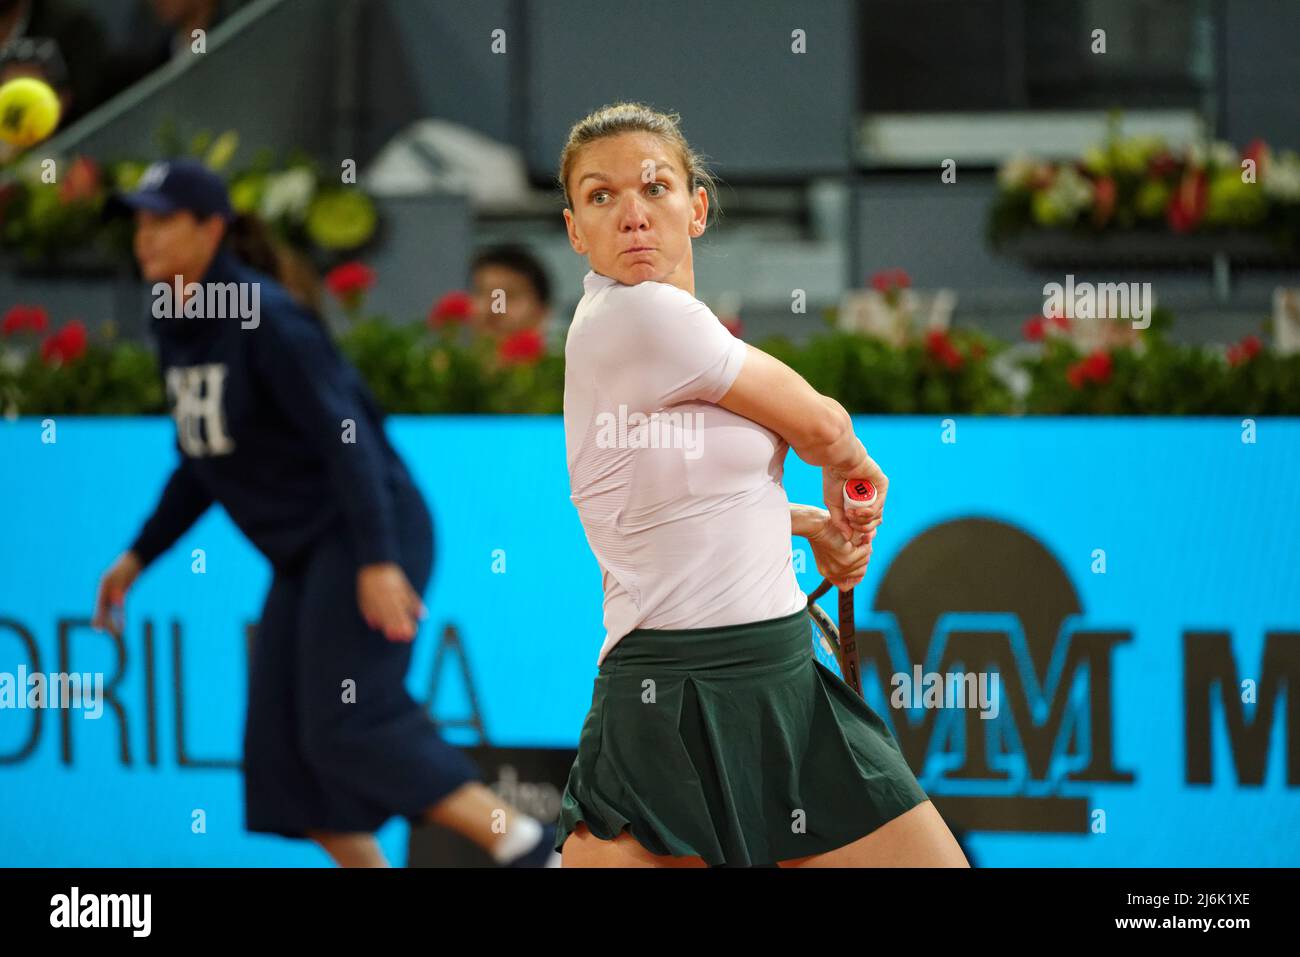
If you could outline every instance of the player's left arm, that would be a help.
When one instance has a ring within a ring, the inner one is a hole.
[[[861,543],[855,545],[843,536],[831,519],[827,510],[814,506],[790,503],[790,510],[792,534],[806,539],[812,551],[816,568],[823,578],[846,582],[849,588],[861,581],[871,556],[874,531],[865,536],[859,536]]]

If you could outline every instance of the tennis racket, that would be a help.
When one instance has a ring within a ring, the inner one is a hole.
[[[840,590],[838,596],[838,626],[816,602],[833,587],[827,578],[808,597],[807,609],[814,626],[814,656],[833,671],[861,697],[862,692],[854,615],[854,589]],[[869,506],[875,500],[876,490],[869,481],[854,479],[844,485],[844,505],[847,510]]]

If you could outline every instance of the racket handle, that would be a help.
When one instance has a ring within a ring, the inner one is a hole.
[[[843,501],[846,512],[867,508],[876,500],[876,490],[872,483],[864,479],[850,479],[843,485]]]
[[[864,479],[852,479],[845,482],[843,489],[844,506],[846,510],[867,507],[875,501],[876,495],[876,489],[870,482]]]

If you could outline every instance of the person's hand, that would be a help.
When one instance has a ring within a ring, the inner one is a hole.
[[[362,565],[357,574],[357,589],[359,609],[368,626],[381,631],[389,641],[412,641],[418,629],[418,621],[427,616],[427,611],[419,595],[414,591],[401,567],[395,562]]]
[[[869,542],[883,519],[883,510],[890,481],[868,454],[863,465],[854,469],[851,473],[829,468],[823,468],[823,495],[833,525],[844,538],[858,543]],[[876,490],[876,497],[871,505],[845,510],[843,498],[843,486],[851,479],[867,479]]]
[[[142,565],[137,556],[129,550],[118,557],[100,579],[91,626],[100,631],[107,631],[115,637],[120,637],[124,627],[124,601],[126,593],[140,573]]]
[[[854,544],[840,534],[825,510],[815,509],[815,513],[806,519],[807,529],[805,536],[812,549],[818,572],[836,587],[845,590],[854,587],[862,581],[872,552],[871,538],[875,532],[870,533],[862,544]]]

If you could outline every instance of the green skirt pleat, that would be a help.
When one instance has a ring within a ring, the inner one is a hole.
[[[601,665],[562,802],[556,844],[557,851],[581,820],[598,839],[611,840],[626,828],[639,843],[656,855],[699,856],[711,866],[762,866],[825,852],[851,843],[927,799],[884,721],[855,693],[812,655],[809,617],[802,611],[782,618],[719,628],[675,630],[634,630],[620,640]]]

